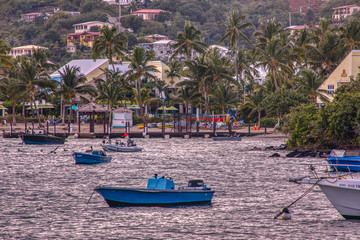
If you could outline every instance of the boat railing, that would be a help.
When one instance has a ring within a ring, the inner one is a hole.
[[[327,177],[346,176],[351,176],[349,177],[353,178],[353,174],[355,174],[355,172],[351,171],[350,167],[359,167],[359,165],[343,164],[337,164],[325,163],[327,164],[319,163],[300,163],[297,165],[307,165],[310,172],[314,178],[318,179],[322,177],[323,176],[319,176],[318,172],[320,172],[317,168],[316,170],[316,166],[325,167],[325,169],[323,172],[327,173],[328,176]],[[339,171],[339,167],[343,168],[346,167],[347,169],[347,171]],[[333,169],[328,169],[331,168]]]

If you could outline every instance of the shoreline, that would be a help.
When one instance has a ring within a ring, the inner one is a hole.
[[[48,130],[48,134],[55,134],[71,136],[77,134],[82,137],[88,136],[90,138],[107,135],[107,128],[104,133],[104,124],[94,124],[94,133],[90,133],[90,123],[80,124],[80,135],[79,133],[78,124],[73,124],[72,129],[70,133],[67,124],[63,125],[59,124],[55,126],[46,126],[42,129]],[[175,128],[166,128],[163,136],[161,128],[148,128],[147,135],[146,137],[179,137],[188,138],[192,136],[201,137],[212,137],[213,133],[213,129],[199,129],[198,135],[196,133],[196,129],[192,128],[186,132],[184,128],[180,132]],[[241,135],[243,137],[248,136],[260,138],[289,138],[289,136],[273,128],[260,128],[259,130],[255,130],[247,126],[243,126],[239,128],[232,129],[233,134]],[[0,131],[3,136],[9,136],[12,130],[12,135],[20,135],[25,133],[25,123],[17,123],[15,127],[8,123],[0,125]],[[143,137],[144,129],[140,128],[136,125],[129,128],[131,137]],[[115,137],[119,137],[126,132],[126,127],[111,127],[111,134]],[[228,129],[216,129],[216,134],[220,136],[225,136],[229,134]],[[33,125],[35,129],[40,129],[37,123],[27,123],[26,125],[27,129],[31,129]]]

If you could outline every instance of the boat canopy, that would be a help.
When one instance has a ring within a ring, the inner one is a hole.
[[[173,180],[170,178],[161,177],[157,177],[157,175],[155,175],[155,176],[148,179],[147,189],[175,189]]]

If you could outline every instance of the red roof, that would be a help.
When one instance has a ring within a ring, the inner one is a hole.
[[[347,6],[342,6],[334,8],[332,9],[339,9],[353,7],[359,7],[356,5],[345,5]]]
[[[70,36],[74,36],[79,35],[88,34],[96,36],[98,36],[102,34],[98,32],[80,32],[82,33],[78,32],[80,33],[72,33],[67,35]]]
[[[161,12],[166,12],[166,11],[158,9],[141,9],[143,10],[139,10],[132,13],[133,14],[157,14]]]

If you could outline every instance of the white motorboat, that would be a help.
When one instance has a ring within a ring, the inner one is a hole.
[[[336,171],[336,176],[331,176],[330,174],[327,176],[319,177],[315,171],[315,170],[311,165],[311,170],[314,174],[312,175],[315,177],[304,177],[295,179],[291,179],[289,181],[304,184],[312,184],[313,186],[318,185],[322,191],[328,199],[340,214],[346,219],[360,219],[360,178],[355,178],[353,174],[341,175]],[[331,166],[336,167],[336,164]]]
[[[136,145],[131,139],[127,139],[129,140],[127,142],[123,142],[119,140],[116,141],[115,144],[112,144],[110,140],[106,143],[102,144],[102,148],[106,151],[113,152],[137,152],[142,151],[142,148],[137,146]]]

